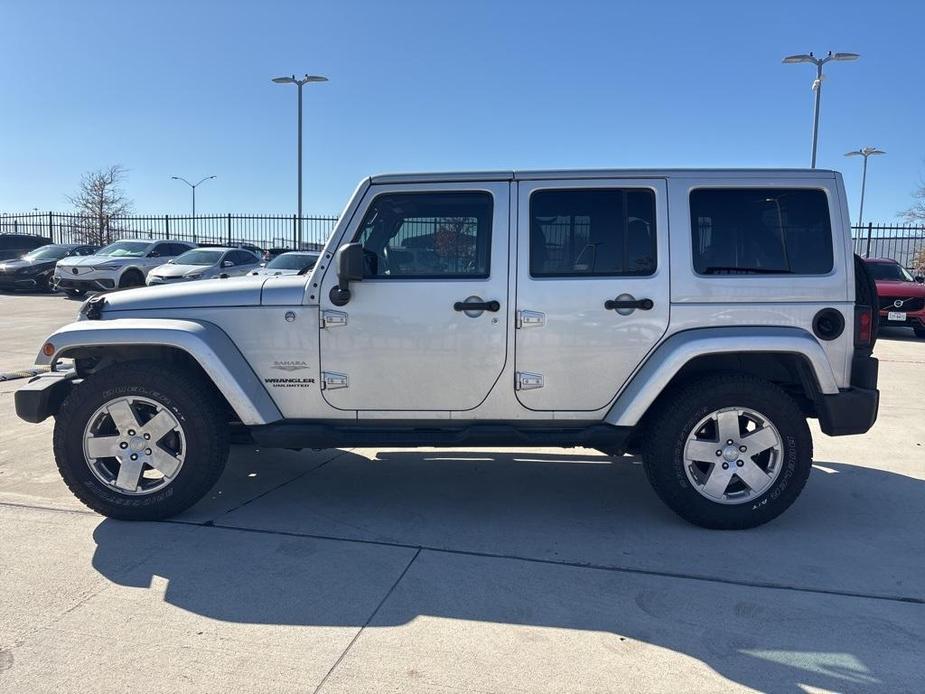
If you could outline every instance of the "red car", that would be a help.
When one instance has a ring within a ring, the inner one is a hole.
[[[914,278],[902,265],[891,259],[872,258],[865,260],[868,270],[875,281],[879,299],[881,326],[912,327],[917,337],[925,338],[925,285],[920,277]]]

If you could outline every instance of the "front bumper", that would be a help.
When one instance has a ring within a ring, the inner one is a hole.
[[[87,291],[105,291],[115,288],[115,280],[108,278],[86,279],[56,275],[54,281],[55,286],[60,289],[75,289]]]
[[[33,289],[43,285],[43,274],[27,275],[10,275],[0,275],[0,289]]]
[[[55,415],[73,386],[74,372],[52,372],[30,379],[26,385],[16,391],[14,397],[16,414],[25,421],[32,423],[40,423],[50,416]]]
[[[166,284],[173,284],[185,281],[192,281],[192,279],[184,276],[165,276],[151,275],[149,274],[146,280],[146,284],[150,286]]]

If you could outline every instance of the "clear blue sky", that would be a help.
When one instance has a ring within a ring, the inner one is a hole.
[[[925,174],[925,60],[921,49],[925,2],[523,2],[512,0],[332,2],[36,2],[0,0],[0,211],[63,210],[83,171],[119,162],[131,171],[126,186],[139,212],[188,212],[190,191],[169,176],[219,176],[199,189],[199,211],[292,212],[295,207],[295,88],[271,84],[273,75],[310,72],[329,76],[330,83],[305,87],[305,211],[337,214],[359,179],[367,174],[388,171],[582,167],[809,166],[813,67],[779,63],[785,54],[827,50],[860,52],[860,62],[829,64],[823,97],[819,166],[845,171],[854,218],[860,185],[860,159],[844,159],[843,152],[872,144],[888,151],[888,156],[872,158],[865,218],[888,221],[911,203],[910,195]]]

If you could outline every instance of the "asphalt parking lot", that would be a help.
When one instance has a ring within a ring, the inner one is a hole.
[[[0,382],[0,692],[80,692],[473,691],[485,692],[662,691],[923,691],[925,675],[925,345],[903,331],[889,331],[880,341],[882,403],[879,423],[867,436],[832,439],[816,433],[816,465],[803,496],[779,519],[753,531],[719,532],[690,527],[667,510],[649,489],[638,461],[580,449],[264,451],[237,445],[222,479],[207,499],[173,522],[131,524],[104,519],[82,508],[58,478],[51,452],[52,422],[29,426],[14,417],[12,393],[22,381]],[[28,367],[45,336],[75,315],[79,304],[58,296],[0,295],[0,373]]]

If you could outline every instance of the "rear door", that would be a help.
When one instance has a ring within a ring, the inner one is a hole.
[[[607,179],[599,180],[522,180],[517,185],[517,326],[515,342],[515,386],[520,403],[531,409],[546,411],[591,411],[605,407],[668,328],[669,312],[669,290],[666,183],[664,179]]]

